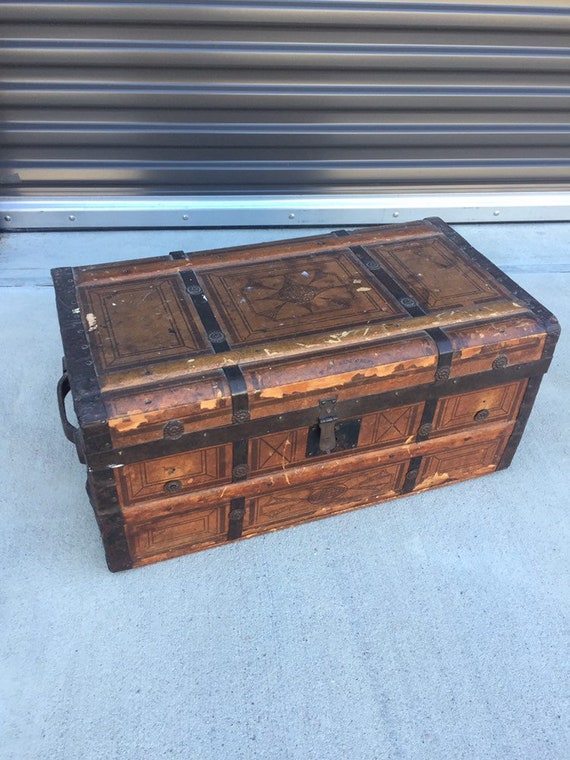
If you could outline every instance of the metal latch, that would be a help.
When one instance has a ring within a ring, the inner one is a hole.
[[[337,445],[335,433],[335,424],[339,418],[336,412],[336,405],[337,399],[336,398],[323,399],[319,401],[319,428],[320,432],[319,441],[319,449],[323,452],[328,453],[334,450]]]

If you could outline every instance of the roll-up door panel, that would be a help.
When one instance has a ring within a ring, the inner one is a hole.
[[[4,23],[0,62],[3,71],[1,185],[3,195],[160,195],[230,193],[370,193],[494,187],[500,189],[565,187],[569,181],[570,7],[566,1],[500,3],[489,0],[445,2],[252,1],[243,2],[6,2],[0,5]]]

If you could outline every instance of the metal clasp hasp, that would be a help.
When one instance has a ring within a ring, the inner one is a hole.
[[[335,424],[339,418],[336,412],[336,406],[337,398],[332,398],[319,400],[319,426],[320,430],[319,445],[320,451],[328,453],[334,450],[337,445],[335,431]]]

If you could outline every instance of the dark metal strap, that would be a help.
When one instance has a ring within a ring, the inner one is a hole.
[[[215,353],[223,353],[231,350],[231,349],[212,309],[207,298],[198,282],[196,275],[191,269],[185,269],[180,275],[196,309]],[[229,385],[232,402],[233,423],[244,423],[250,419],[247,386],[241,368],[237,365],[222,368]]]
[[[560,327],[557,319],[551,312],[497,266],[472,246],[455,230],[438,217],[430,217],[423,220],[430,223],[446,236],[470,262],[474,263],[487,272],[516,298],[525,304],[543,324],[547,334],[545,352],[542,358],[551,358],[555,344],[560,332]]]
[[[229,519],[228,538],[230,540],[234,540],[241,537],[243,529],[243,522],[245,514],[245,497],[240,497],[231,500],[230,505]]]
[[[185,268],[180,274],[187,292],[191,298],[214,351],[219,354],[231,350],[223,331],[195,274],[190,268]],[[247,385],[241,369],[237,364],[222,368],[229,386],[232,403],[232,423],[243,424],[250,420],[249,403]],[[233,441],[232,452],[232,482],[240,482],[248,477],[248,458],[249,444],[247,436]],[[239,538],[242,534],[245,509],[245,498],[241,497],[230,500],[228,540]],[[180,251],[169,254],[176,259],[187,259],[186,253]]]
[[[399,303],[411,317],[419,317],[429,314],[405,290],[399,282],[382,267],[377,260],[370,256],[363,246],[353,246],[349,248],[375,277]],[[437,345],[438,353],[438,363],[435,376],[437,384],[449,379],[453,350],[452,345],[446,333],[440,328],[433,328],[426,331]]]
[[[438,351],[438,363],[435,375],[436,384],[442,383],[448,380],[450,376],[452,359],[453,359],[453,347],[450,340],[444,330],[440,328],[431,328],[426,331],[431,338],[435,341]]]
[[[431,432],[436,408],[438,403],[438,399],[428,399],[425,403],[418,431],[416,438],[416,442],[426,441]]]
[[[227,367],[223,367],[223,371],[228,382],[230,390],[232,402],[232,422],[238,424],[249,421],[250,417],[248,392],[246,382],[241,369],[238,364]]]
[[[232,482],[239,482],[247,479],[248,473],[248,449],[249,451],[248,439],[244,438],[233,443],[232,456]],[[240,538],[243,528],[243,520],[245,512],[245,499],[241,497],[231,500],[230,505],[228,539]]]
[[[403,494],[410,493],[414,489],[422,460],[421,456],[411,458],[402,491]]]
[[[215,353],[221,353],[229,351],[230,347],[213,311],[207,298],[198,282],[196,275],[191,269],[185,269],[179,273],[185,285],[186,290],[190,296],[206,332],[209,340]]]
[[[389,292],[400,304],[410,316],[415,317],[420,316],[424,316],[426,313],[395,279],[382,267],[378,261],[374,258],[361,246],[350,246],[349,250],[359,259],[370,272]]]
[[[80,416],[81,433],[77,433],[78,454],[82,462],[84,456],[90,462],[90,456],[107,455],[114,449],[107,420],[108,412],[103,398],[86,328],[83,324],[73,268],[59,268],[51,270],[56,292],[56,302],[65,355],[65,368],[71,381],[74,404]],[[62,393],[65,389],[65,381],[60,388]]]

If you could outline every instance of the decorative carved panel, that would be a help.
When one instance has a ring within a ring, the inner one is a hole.
[[[402,442],[414,435],[419,423],[423,404],[416,404],[408,406],[393,408],[370,414],[363,415],[359,440],[359,447],[381,444],[386,445]]]
[[[508,439],[507,435],[488,441],[454,447],[443,452],[425,457],[422,461],[416,483],[416,488],[424,489],[482,475],[495,469],[499,461]]]
[[[201,486],[208,487],[231,479],[232,452],[230,443],[221,446],[202,449],[127,465],[117,469],[124,504],[171,493],[175,493]]]
[[[305,458],[305,453],[308,427],[294,430],[270,434],[250,439],[250,468],[252,472],[267,470],[283,469],[293,463],[301,461]]]
[[[226,506],[217,506],[213,508],[206,508],[175,516],[170,516],[143,523],[133,528],[127,528],[130,542],[133,547],[133,554],[137,557],[144,557],[183,547],[192,547],[218,538],[225,530],[225,518]]]
[[[324,253],[318,257],[304,256],[217,269],[200,274],[217,317],[232,345],[252,344],[269,340],[298,336],[321,330],[338,330],[340,324],[344,327],[369,321],[383,321],[404,313],[395,300],[350,252],[338,251],[333,254]]]
[[[438,402],[434,416],[432,436],[438,433],[446,433],[466,428],[482,422],[493,422],[506,421],[516,417],[527,383],[526,379],[521,381],[464,394],[443,398]]]
[[[381,245],[367,248],[371,253],[376,252],[381,259],[383,267],[399,278],[407,291],[414,297],[421,307],[429,311],[457,307],[468,308],[475,305],[504,298],[506,291],[497,283],[478,271],[474,264],[458,256],[457,250],[441,237],[423,240]]]
[[[116,284],[100,285],[96,288],[80,288],[79,295],[83,298],[89,338],[93,342],[95,355],[102,370],[120,368],[143,362],[156,361],[210,351],[201,332],[197,327],[198,320],[193,305],[187,301],[177,275],[153,280],[122,281]]]
[[[325,481],[300,486],[272,493],[249,501],[253,525],[286,523],[304,516],[317,516],[346,510],[360,505],[373,504],[382,498],[397,494],[401,490],[407,463],[399,463],[373,469],[329,478]]]

